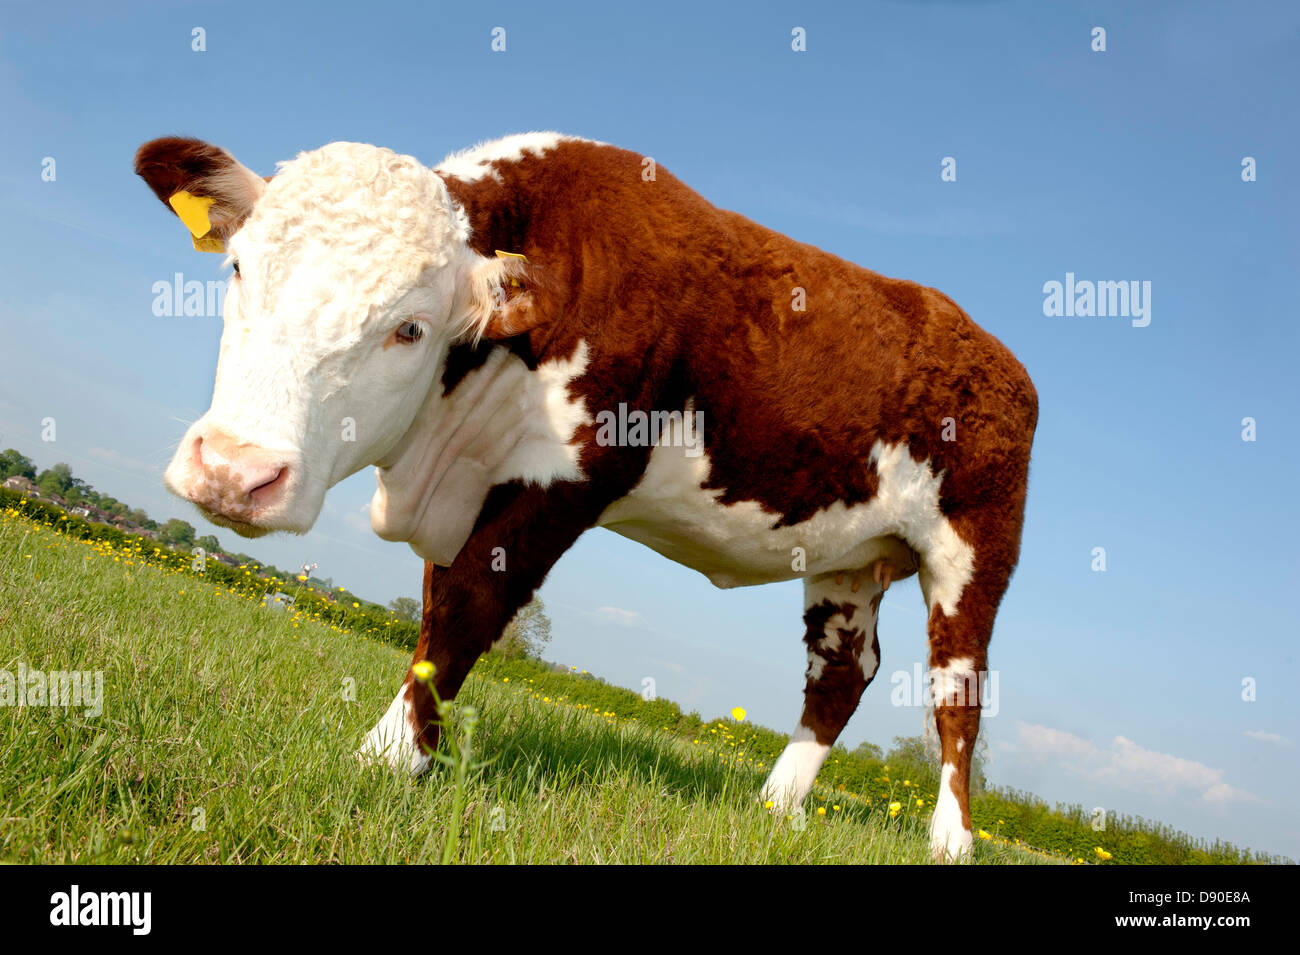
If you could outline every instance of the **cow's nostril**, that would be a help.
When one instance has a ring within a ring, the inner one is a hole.
[[[272,498],[279,492],[287,481],[288,467],[283,465],[274,476],[269,480],[248,490],[249,497],[254,500]]]
[[[197,473],[201,473],[203,468],[202,447],[204,438],[200,435],[195,437],[189,452],[189,463],[192,469]]]
[[[246,518],[252,511],[270,508],[288,493],[290,478],[287,459],[283,452],[269,450],[254,444],[240,441],[228,432],[218,427],[209,427],[201,434],[195,436],[189,452],[194,479],[186,490],[186,497],[230,517],[241,511]]]

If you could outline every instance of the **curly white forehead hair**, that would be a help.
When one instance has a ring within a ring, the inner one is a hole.
[[[464,212],[454,205],[440,176],[414,158],[369,143],[335,142],[282,163],[231,245],[231,252],[257,271],[253,277],[263,295],[276,298],[298,265],[307,260],[330,270],[334,295],[343,300],[381,305],[417,283],[423,270],[447,266],[468,241],[469,229]]]

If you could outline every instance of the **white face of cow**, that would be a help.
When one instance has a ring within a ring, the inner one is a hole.
[[[214,146],[203,172],[165,167],[168,155],[145,156],[151,142],[137,155],[137,169],[162,198],[179,184],[193,195],[215,197],[210,216],[214,235],[225,239],[233,274],[227,294],[215,387],[209,411],[189,428],[163,477],[170,490],[194,502],[214,522],[251,537],[275,530],[306,532],[316,520],[329,487],[368,464],[386,464],[437,385],[437,372],[452,342],[484,326],[483,294],[504,267],[469,250],[466,218],[452,203],[442,179],[414,159],[365,144],[335,143],[287,162],[268,185]]]

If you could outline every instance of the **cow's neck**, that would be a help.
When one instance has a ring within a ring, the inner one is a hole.
[[[543,484],[581,478],[577,448],[569,443],[576,429],[590,420],[583,401],[571,399],[566,386],[585,369],[588,352],[582,343],[568,359],[544,362],[533,369],[505,347],[491,347],[482,363],[452,380],[440,373],[406,435],[377,466],[378,488],[371,504],[371,526],[385,539],[407,541],[422,558],[447,567],[467,540],[491,486],[514,480]]]

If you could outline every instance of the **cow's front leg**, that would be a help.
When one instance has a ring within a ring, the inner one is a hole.
[[[426,660],[434,666],[432,685],[443,702],[453,700],[475,662],[498,638],[519,609],[528,602],[555,562],[598,517],[606,503],[584,485],[565,482],[545,489],[538,486],[504,485],[492,490],[469,539],[447,569],[425,562],[421,631],[411,666]],[[369,732],[358,755],[365,759],[381,758],[399,772],[418,774],[427,769],[438,741],[437,705],[427,683],[408,670],[401,688],[382,720]]]
[[[368,733],[358,753],[363,762],[385,761],[397,772],[418,775],[428,768],[431,761],[429,754],[421,745],[420,725],[415,714],[413,691],[416,682],[412,669],[408,669],[406,676],[393,701],[378,723]],[[437,575],[446,574],[447,570],[425,561],[422,590],[423,608],[420,635],[412,665],[422,660],[431,626],[433,605],[431,597]]]
[[[417,776],[426,769],[431,761],[429,755],[417,746],[417,736],[412,697],[412,677],[408,670],[407,677],[390,706],[378,723],[367,734],[357,755],[364,763],[386,761],[396,771]]]

